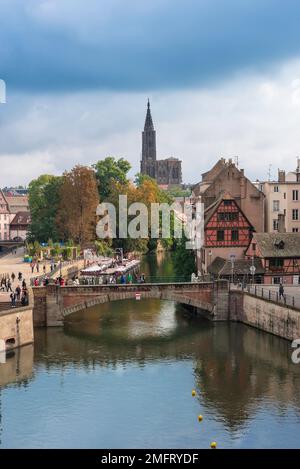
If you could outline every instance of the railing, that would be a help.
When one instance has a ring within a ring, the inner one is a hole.
[[[247,291],[248,293],[257,297],[271,301],[288,306],[300,309],[300,298],[296,297],[296,296],[283,293],[281,296],[279,292],[279,287],[277,291],[272,289],[255,285],[248,285],[242,289],[243,291]]]
[[[59,271],[68,265],[72,265],[81,260],[82,260],[82,257],[79,257],[79,258],[75,260],[63,261],[61,265],[58,263],[58,265],[51,271],[47,273],[43,273],[36,276],[31,277],[30,280],[30,285],[33,286],[34,286],[34,281],[37,279],[40,285],[47,275],[48,278],[52,278],[55,274],[57,274],[61,272]]]
[[[139,279],[134,279],[133,277],[131,284],[136,285],[145,283],[150,284],[167,283],[165,284],[184,283],[189,283],[196,284],[202,282],[210,282],[210,279],[202,279],[198,281],[191,282],[191,275],[185,276],[171,276],[167,277],[163,276],[164,277],[156,276],[145,276],[144,282]],[[80,279],[80,285],[93,285],[110,284],[114,284],[121,285],[120,277],[117,282],[112,282],[112,283],[107,280],[103,281],[101,277],[92,277],[88,279]],[[126,283],[127,284],[130,282],[126,281]]]

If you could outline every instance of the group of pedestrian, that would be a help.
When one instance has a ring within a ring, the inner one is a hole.
[[[24,278],[22,281],[22,286],[20,287],[19,283],[14,290],[11,290],[10,297],[11,303],[11,307],[17,307],[18,302],[22,306],[26,306],[28,303],[28,292],[26,282]]]
[[[2,275],[0,282],[0,291],[12,292],[13,290],[13,285],[16,279],[16,276],[14,272],[10,274],[12,275],[6,274]],[[21,272],[19,272],[17,278],[18,281],[21,282],[23,278],[23,276]]]
[[[34,261],[33,260],[30,264],[32,274],[33,274],[35,270],[35,268],[37,273],[41,272],[40,271],[40,266],[41,262],[38,258],[38,260]],[[44,275],[46,272],[46,264],[43,265],[43,269]]]

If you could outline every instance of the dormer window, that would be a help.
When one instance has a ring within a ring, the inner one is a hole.
[[[282,240],[275,240],[274,245],[276,248],[280,249],[284,249],[285,245],[284,241]]]

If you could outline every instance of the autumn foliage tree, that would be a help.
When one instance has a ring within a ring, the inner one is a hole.
[[[77,165],[71,171],[63,173],[63,182],[60,191],[60,199],[57,216],[57,223],[58,229],[61,235],[62,239],[72,239],[81,246],[96,239],[96,209],[99,202],[99,198],[95,173],[92,168]]]
[[[110,187],[110,193],[108,199],[108,201],[112,203],[116,209],[117,215],[117,231],[118,233],[119,210],[119,195],[126,195],[128,207],[135,202],[141,202],[148,208],[148,236],[145,238],[132,239],[128,237],[125,239],[118,239],[114,240],[114,245],[117,247],[122,247],[126,251],[124,252],[135,251],[145,252],[156,248],[157,240],[151,238],[151,203],[161,203],[163,202],[170,203],[170,198],[160,189],[155,180],[143,175],[137,175],[135,182],[135,184],[129,181],[123,184],[118,181],[112,181]],[[135,216],[128,216],[127,218],[128,224]]]

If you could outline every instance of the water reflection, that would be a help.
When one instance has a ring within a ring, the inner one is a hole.
[[[107,367],[134,363],[143,367],[149,362],[165,360],[171,361],[192,360],[196,385],[198,389],[199,400],[214,412],[230,429],[236,429],[253,415],[261,400],[265,399],[265,404],[274,403],[283,410],[292,405],[298,413],[300,406],[300,369],[292,363],[290,358],[291,350],[289,342],[240,324],[213,323],[193,317],[189,312],[178,304],[175,309],[172,302],[153,300],[137,302],[128,300],[100,306],[75,314],[63,330],[41,330],[37,335],[36,360],[49,366],[71,362],[77,366],[93,367],[97,364]]]
[[[18,386],[23,385],[27,385],[29,381],[33,375],[33,345],[28,345],[23,347],[10,351],[5,355],[2,363],[0,363],[0,388],[6,387],[8,385],[14,385]]]
[[[0,394],[2,389],[2,412],[6,409],[7,420],[2,422],[5,439],[3,446],[63,447],[67,446],[122,447],[130,446],[153,447],[196,447],[199,429],[195,417],[200,410],[205,416],[205,423],[201,428],[202,436],[207,434],[207,440],[220,434],[224,445],[230,447],[244,434],[249,433],[252,439],[243,444],[252,447],[254,435],[271,434],[273,445],[281,446],[281,442],[298,446],[294,431],[300,429],[300,367],[291,363],[291,343],[240,324],[213,323],[193,317],[184,307],[167,301],[151,300],[127,300],[98,306],[70,316],[64,328],[39,329],[35,331],[34,359],[32,346],[22,347],[4,364],[0,364]],[[9,392],[21,385],[29,388],[27,396]],[[25,422],[29,425],[26,439],[22,432],[10,428],[20,428]],[[190,393],[193,386],[197,389],[197,399],[192,399]],[[48,425],[45,433],[44,418]],[[100,440],[93,440],[97,434]],[[42,419],[38,417],[42,409]],[[23,406],[24,397],[27,404]]]

